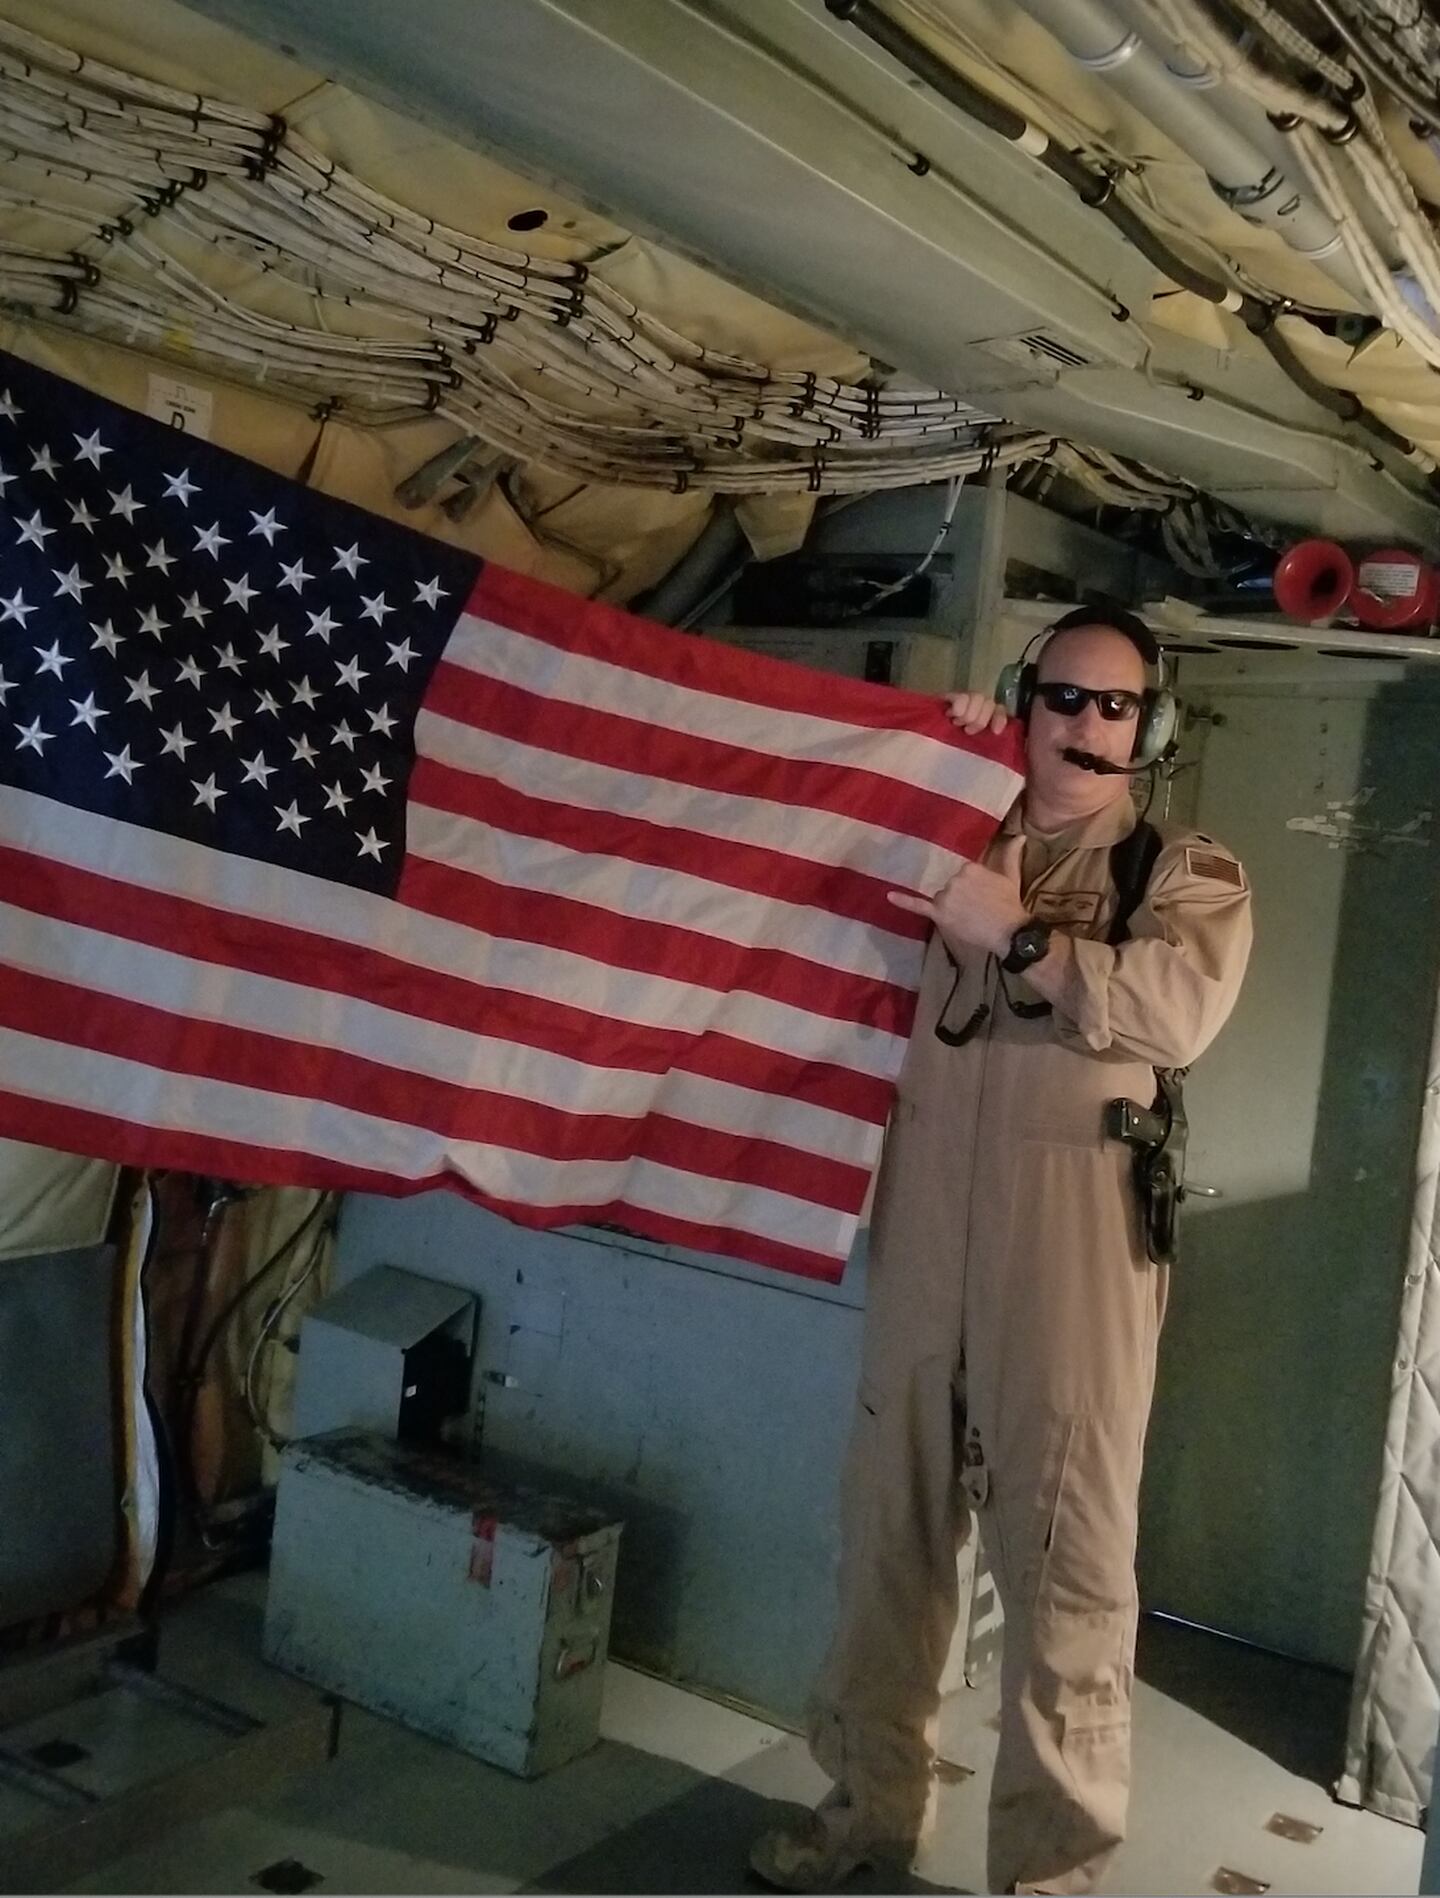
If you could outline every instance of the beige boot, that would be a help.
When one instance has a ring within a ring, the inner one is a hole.
[[[760,1879],[777,1890],[799,1893],[838,1892],[859,1870],[877,1870],[903,1881],[915,1854],[915,1841],[884,1840],[865,1831],[843,1793],[836,1789],[814,1811],[797,1811],[795,1817],[762,1833],[750,1850],[750,1867]]]

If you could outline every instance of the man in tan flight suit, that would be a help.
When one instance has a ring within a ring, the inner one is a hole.
[[[1208,836],[1161,826],[1163,846],[1121,946],[1105,942],[1116,901],[1110,850],[1137,822],[1126,775],[1102,775],[1066,760],[1067,747],[1121,765],[1131,758],[1154,639],[1140,621],[1100,614],[1053,634],[1040,653],[1027,723],[1027,786],[980,865],[968,866],[933,898],[894,898],[935,921],[914,1027],[876,1189],[860,1399],[843,1485],[839,1622],[812,1711],[811,1748],[836,1785],[820,1809],[757,1840],[751,1865],[783,1890],[833,1890],[864,1864],[902,1870],[913,1857],[927,1811],[939,1683],[957,1618],[956,1551],[977,1516],[1005,1613],[1000,1741],[990,1801],[990,1891],[1088,1891],[1124,1836],[1128,1801],[1138,1488],[1168,1276],[1146,1256],[1129,1148],[1103,1133],[1105,1105],[1118,1097],[1150,1105],[1156,1068],[1189,1066],[1213,1038],[1234,1006],[1251,943],[1250,892],[1240,865]],[[951,700],[957,725],[1001,730],[1006,715],[980,694]],[[1022,976],[999,968],[1021,929],[1032,960]]]

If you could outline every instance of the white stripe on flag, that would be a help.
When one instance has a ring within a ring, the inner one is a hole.
[[[659,821],[699,838],[713,837],[781,851],[816,864],[851,869],[905,889],[935,890],[966,860],[962,854],[873,824],[851,815],[759,797],[688,786],[665,779],[663,801],[657,798],[657,779],[641,771],[629,771],[513,740],[423,709],[414,727],[417,753],[460,772],[492,777],[511,789],[589,811],[612,812]]]
[[[475,820],[413,804],[410,811],[408,843],[413,856],[481,875],[503,886],[565,897],[637,919],[700,930],[709,938],[748,948],[767,948],[791,953],[829,969],[894,984],[912,986],[921,953],[917,940],[817,908],[746,891],[699,876],[623,858],[587,856],[568,847],[498,829]]]
[[[614,1200],[699,1225],[717,1226],[831,1256],[844,1257],[857,1223],[856,1218],[764,1188],[744,1186],[648,1161],[557,1161],[485,1143],[449,1142],[411,1126],[354,1110],[165,1070],[0,1028],[0,1071],[25,1077],[27,1095],[39,1100],[170,1131],[313,1156],[401,1180],[427,1180],[449,1169],[492,1198],[541,1208],[606,1204]]]
[[[792,710],[780,710],[661,679],[588,654],[568,652],[547,641],[468,612],[461,615],[443,657],[475,674],[544,694],[546,698],[634,719],[667,729],[774,756],[862,769],[947,798],[960,798],[975,809],[998,818],[1010,810],[1021,784],[1013,768],[920,733],[859,725]]]
[[[153,891],[184,897],[243,918],[271,922],[364,950],[379,945],[399,961],[478,984],[508,989],[614,1020],[667,1030],[723,1034],[802,1060],[833,1063],[884,1081],[897,1076],[907,1038],[864,1025],[855,1027],[769,999],[625,970],[564,950],[498,937],[397,905],[392,900],[77,809],[12,787],[0,802],[0,843]],[[917,980],[921,944],[913,948]]]
[[[217,1022],[380,1063],[402,1075],[419,1074],[465,1088],[477,1086],[568,1113],[640,1120],[652,1111],[723,1133],[762,1139],[859,1166],[873,1150],[871,1123],[822,1107],[698,1075],[597,1066],[547,1051],[438,1024],[334,992],[210,964],[0,903],[0,958],[4,964],[62,979],[121,1002],[135,1002],[198,1022]]]

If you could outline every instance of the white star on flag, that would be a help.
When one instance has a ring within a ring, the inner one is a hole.
[[[86,725],[92,732],[96,731],[98,718],[109,715],[103,709],[98,707],[93,692],[83,700],[72,700],[71,704],[76,716],[71,721],[72,726]]]
[[[187,468],[177,474],[165,476],[166,485],[163,498],[174,498],[180,500],[187,508],[191,495],[200,492],[199,486],[190,480],[189,472]]]
[[[53,738],[54,734],[42,730],[38,716],[30,725],[19,727],[18,748],[22,750],[28,748],[35,750],[38,755],[43,755],[44,746]]]
[[[162,755],[170,754],[175,756],[183,763],[186,752],[194,747],[195,741],[186,736],[181,723],[177,721],[176,725],[169,730],[162,730]]]
[[[31,517],[19,523],[20,531],[16,545],[32,544],[43,552],[43,541],[57,531],[44,525],[39,509]]]
[[[262,536],[268,544],[273,546],[275,533],[286,531],[285,525],[277,521],[275,509],[271,508],[262,514],[251,510],[251,515],[254,525],[250,531],[251,536]]]
[[[438,575],[428,582],[417,584],[416,603],[436,607],[440,599],[446,596],[445,590],[440,587]]]
[[[381,861],[381,852],[388,847],[387,843],[379,838],[372,827],[365,834],[355,833],[360,846],[359,855],[372,857],[376,862]]]
[[[278,768],[268,765],[262,750],[252,759],[242,761],[243,767],[242,782],[254,782],[259,784],[263,790],[268,785],[268,778],[274,774]]]
[[[230,538],[220,534],[218,521],[208,528],[196,530],[196,552],[204,552],[218,560],[220,549],[224,546],[231,544]]]
[[[196,794],[194,802],[198,805],[204,805],[213,815],[219,798],[228,794],[218,787],[213,773],[204,781],[192,781],[194,790]]]
[[[143,767],[142,762],[132,758],[128,744],[118,754],[105,754],[110,766],[104,775],[106,779],[118,776],[128,785],[132,782],[135,771]]]
[[[301,825],[310,821],[309,817],[300,815],[296,801],[292,800],[289,806],[282,810],[280,806],[275,807],[279,818],[277,829],[291,831],[298,839]]]
[[[35,648],[41,662],[37,674],[53,673],[57,680],[61,679],[64,667],[73,663],[73,659],[61,653],[58,639],[47,649]]]
[[[358,577],[358,566],[369,563],[368,559],[360,554],[357,542],[348,548],[342,549],[336,545],[334,549],[336,556],[332,571],[344,571],[352,578]]]
[[[128,483],[120,492],[109,491],[109,497],[112,504],[111,513],[122,515],[128,524],[132,524],[135,514],[143,509],[144,504],[134,498],[131,487]]]
[[[78,446],[78,451],[75,459],[86,461],[98,469],[101,457],[112,452],[109,447],[101,443],[98,428],[89,437],[83,437],[76,432],[74,438]]]
[[[130,689],[126,703],[139,702],[149,711],[161,688],[152,682],[147,669],[134,678],[127,678],[126,682]]]
[[[67,596],[79,603],[82,592],[89,589],[93,583],[82,579],[79,573],[78,564],[73,564],[63,575],[57,570],[52,570],[58,583],[55,597]]]

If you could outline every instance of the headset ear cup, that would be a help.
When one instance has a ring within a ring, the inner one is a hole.
[[[1132,762],[1144,766],[1155,763],[1164,757],[1178,735],[1180,706],[1174,694],[1164,689],[1146,691],[1137,728],[1136,742],[1132,754]]]
[[[1017,662],[1003,668],[996,685],[995,698],[998,705],[1012,718],[1024,719],[1028,712],[1033,695],[1036,668],[1032,664]]]

